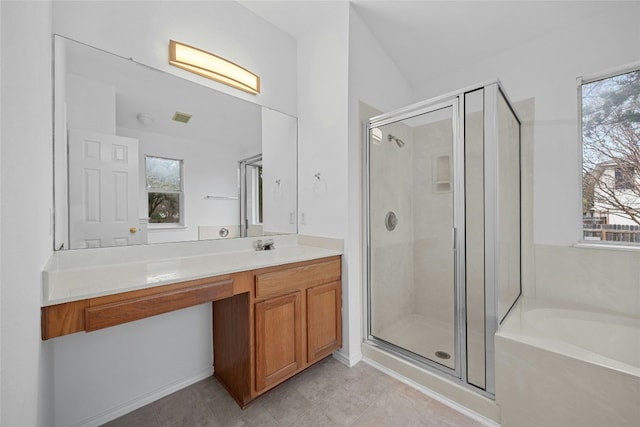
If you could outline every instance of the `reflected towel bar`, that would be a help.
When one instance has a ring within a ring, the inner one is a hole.
[[[224,200],[238,200],[238,196],[232,196],[214,195],[209,195],[205,196],[205,199]]]

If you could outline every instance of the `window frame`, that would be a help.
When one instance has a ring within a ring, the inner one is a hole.
[[[576,79],[578,115],[577,122],[578,156],[578,171],[579,177],[578,181],[579,185],[578,212],[577,234],[578,242],[575,246],[582,247],[587,247],[603,249],[640,250],[640,243],[632,242],[621,242],[606,240],[586,240],[584,236],[584,208],[583,203],[584,191],[583,179],[584,155],[583,132],[583,94],[582,90],[583,86],[587,84],[621,75],[640,71],[640,61],[636,61],[622,66],[609,69],[599,73],[587,76],[581,76]],[[614,180],[615,178],[615,169],[614,171]]]
[[[174,228],[185,228],[185,201],[184,197],[185,192],[184,177],[184,160],[180,159],[157,155],[145,154],[144,157],[144,173],[145,191],[146,195],[145,199],[146,211],[149,219],[148,226],[151,229]],[[180,191],[168,191],[156,190],[148,187],[147,182],[148,177],[147,170],[147,158],[153,158],[180,162]],[[149,193],[179,194],[179,210],[180,222],[163,222],[159,223],[151,221],[149,214]]]

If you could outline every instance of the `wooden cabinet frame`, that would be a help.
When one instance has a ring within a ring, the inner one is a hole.
[[[257,397],[342,347],[341,322],[341,256],[320,259],[252,271],[252,290],[240,305],[237,300],[239,296],[214,302],[214,355],[215,375],[242,408]],[[272,325],[265,325],[265,314],[275,308],[289,305],[287,313],[280,313],[281,320],[273,320]],[[275,338],[271,336],[277,328],[275,324],[279,321],[284,323],[288,335]],[[234,338],[229,337],[228,330],[240,322],[245,322],[248,317],[249,321],[242,331],[234,331]],[[279,354],[264,343],[268,340],[274,340],[274,345],[282,345],[284,354]]]
[[[220,276],[189,281],[104,296],[85,299],[41,308],[41,331],[43,340],[83,331],[89,332],[200,304],[232,296],[234,292],[234,280],[231,275]]]
[[[42,340],[82,331],[89,332],[212,301],[213,312],[214,374],[242,408],[252,400],[340,348],[342,344],[341,327],[341,255],[195,280],[42,307]]]
[[[293,375],[302,367],[303,359],[301,304],[302,293],[298,291],[293,293],[259,302],[255,304],[255,326],[256,372],[255,376],[256,386],[256,391],[260,392],[275,384],[279,383]]]
[[[326,284],[317,286],[307,289],[307,359],[310,363],[318,361],[327,356],[337,349],[341,347],[342,337],[341,310],[341,282],[333,282]]]

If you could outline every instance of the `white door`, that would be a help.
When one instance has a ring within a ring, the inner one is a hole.
[[[69,215],[70,249],[129,245],[139,243],[138,220],[138,139],[103,134],[89,131],[71,129],[69,133]]]

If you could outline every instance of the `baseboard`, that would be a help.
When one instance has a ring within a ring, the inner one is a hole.
[[[363,359],[362,353],[359,353],[355,355],[351,355],[350,357],[346,355],[342,352],[341,351],[337,351],[332,354],[334,358],[340,362],[341,363],[348,367],[352,367],[356,364]]]
[[[73,425],[72,427],[97,427],[164,397],[168,395],[191,385],[199,381],[209,377],[213,374],[213,368],[209,367],[193,375],[168,384],[150,392],[142,395],[92,417],[88,418]]]

